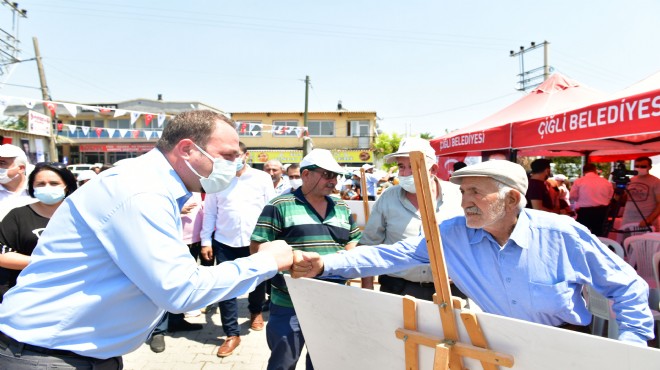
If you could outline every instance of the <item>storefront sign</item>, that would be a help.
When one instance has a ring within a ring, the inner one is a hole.
[[[277,160],[284,164],[289,163],[299,163],[303,157],[303,150],[255,150],[249,152],[251,163],[264,163],[270,160]],[[339,163],[362,163],[373,162],[372,151],[370,150],[332,150],[333,158]]]
[[[35,112],[30,110],[28,116],[28,132],[33,134],[49,136],[51,135],[51,119],[49,116]]]
[[[79,148],[79,152],[145,152],[149,151],[155,147],[155,144],[82,144]]]

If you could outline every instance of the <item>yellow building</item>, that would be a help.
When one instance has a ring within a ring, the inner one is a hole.
[[[248,148],[250,155],[249,161],[255,168],[261,168],[264,162],[275,159],[283,163],[299,163],[303,156],[303,146],[307,143],[316,148],[322,148],[331,150],[336,160],[342,165],[351,167],[374,162],[372,147],[376,133],[376,112],[350,111],[339,110],[327,112],[307,112],[307,126],[304,125],[304,112],[237,112],[231,113],[232,119],[236,121],[240,139]]]

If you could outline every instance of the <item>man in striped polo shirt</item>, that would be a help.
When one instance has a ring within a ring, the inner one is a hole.
[[[274,198],[263,210],[252,235],[250,249],[254,254],[261,244],[275,240],[284,240],[294,249],[325,254],[332,254],[344,249],[348,250],[354,248],[361,235],[348,206],[341,200],[329,196],[337,184],[337,177],[344,172],[328,150],[322,149],[313,149],[300,163],[302,186],[292,192]],[[272,280],[270,316],[266,329],[267,340],[271,353],[267,369],[295,369],[304,344],[304,340],[290,296],[282,275],[278,274]],[[308,353],[306,361],[307,370],[313,369]],[[345,280],[333,280],[344,284]]]

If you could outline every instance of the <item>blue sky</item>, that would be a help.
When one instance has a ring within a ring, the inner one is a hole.
[[[309,111],[335,110],[339,99],[347,110],[377,111],[380,128],[387,132],[412,133],[429,132],[436,136],[470,124],[493,113],[521,97],[516,88],[519,60],[509,56],[509,50],[546,40],[550,42],[550,65],[557,71],[603,92],[615,92],[660,70],[660,48],[659,1],[485,1],[378,1],[374,0],[294,1],[229,1],[19,0],[19,7],[28,10],[28,19],[20,19],[19,30],[24,60],[33,57],[32,36],[38,38],[52,100],[85,103],[107,103],[138,98],[154,99],[162,93],[165,100],[180,101],[197,100],[228,112],[251,111],[302,111],[304,107],[304,76],[311,76]],[[10,76],[0,76],[0,81],[15,85],[39,87],[36,63],[25,62],[18,65]],[[41,98],[39,89],[3,85],[0,95]],[[524,59],[527,66],[540,66],[543,58],[540,49]],[[3,28],[10,28],[7,6],[1,8]]]

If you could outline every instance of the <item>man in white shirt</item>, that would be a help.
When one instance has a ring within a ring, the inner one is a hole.
[[[389,173],[384,176],[374,175],[374,166],[370,164],[365,164],[361,167],[365,170],[365,177],[367,189],[366,189],[366,193],[368,196],[368,200],[375,200],[377,186],[382,182],[386,182],[389,178]],[[365,189],[362,189],[362,194],[364,197]]]
[[[577,221],[588,228],[594,235],[603,236],[603,226],[607,216],[607,210],[614,192],[613,184],[598,175],[596,166],[592,163],[587,163],[583,168],[583,177],[576,179],[570,191],[570,200],[574,203],[577,214]]]
[[[248,153],[246,146],[239,141],[240,152],[236,170],[236,176],[232,181],[227,189],[215,194],[207,194],[204,205],[204,216],[202,229],[200,233],[201,241],[201,257],[209,262],[214,255],[218,264],[250,255],[249,247],[251,235],[263,208],[275,195],[271,179],[266,173],[252,168],[246,164]],[[238,306],[236,298],[219,302],[221,321],[227,338],[217,352],[217,357],[226,357],[231,355],[240,342],[240,328],[238,322]],[[263,305],[265,301],[266,285],[263,281],[248,296],[248,308],[251,314],[251,329],[259,331],[264,328],[262,313]]]
[[[29,196],[27,189],[27,169],[28,161],[25,152],[17,146],[10,144],[4,144],[0,146],[0,222],[11,209],[31,203],[36,200]]]
[[[291,188],[288,179],[283,176],[283,167],[281,162],[277,160],[270,160],[264,164],[264,172],[268,173],[271,177],[272,181],[272,185],[275,190],[275,195],[280,195],[289,192]]]

